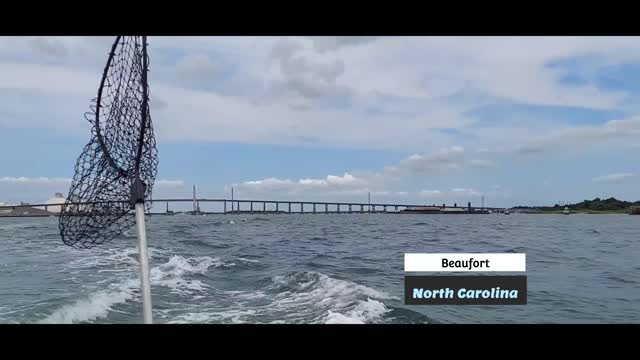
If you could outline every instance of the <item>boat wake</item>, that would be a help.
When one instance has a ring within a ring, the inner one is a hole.
[[[128,302],[141,302],[140,297],[137,259],[135,257],[136,249],[125,249],[117,251],[111,251],[111,254],[104,256],[92,256],[71,262],[69,266],[79,271],[106,271],[119,273],[115,281],[107,285],[105,289],[94,291],[70,304],[63,305],[38,323],[76,323],[89,322],[108,317],[110,312],[115,311],[118,305],[122,305]],[[208,286],[199,280],[191,279],[193,275],[206,273],[210,268],[225,267],[232,267],[237,264],[206,256],[200,257],[185,257],[178,255],[173,255],[166,261],[157,266],[151,268],[151,287],[168,289],[169,292],[183,296],[193,297],[195,293],[207,291]],[[151,258],[158,258],[164,251],[155,249],[150,249]],[[108,265],[111,269],[105,269]]]
[[[223,297],[214,302],[207,303],[193,311],[173,317],[168,323],[190,323],[194,322],[205,323],[219,322],[238,323],[294,323],[359,324],[383,322],[385,314],[391,311],[382,301],[387,300],[399,300],[399,298],[356,283],[331,277],[325,274],[314,272],[294,272],[286,275],[276,276],[265,280],[262,288],[251,291],[225,291]]]

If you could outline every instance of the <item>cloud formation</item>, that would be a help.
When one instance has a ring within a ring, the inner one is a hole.
[[[443,148],[434,153],[424,155],[418,154],[414,154],[401,161],[397,165],[388,167],[385,169],[388,173],[395,174],[420,174],[433,171],[442,171],[448,169],[456,169],[461,167],[464,161],[465,152],[463,147],[458,146],[451,146],[453,147]]]
[[[55,185],[62,184],[71,184],[71,178],[60,178],[38,177],[11,177],[5,176],[0,178],[0,183],[15,184],[27,184],[31,185],[36,184],[51,184]]]
[[[202,82],[206,81],[211,82],[219,69],[211,60],[207,55],[201,54],[194,55],[188,55],[179,60],[176,65],[176,71],[179,77],[185,80],[193,81],[196,80]]]
[[[578,126],[569,128],[555,129],[550,130],[546,134],[535,137],[515,149],[517,153],[524,154],[528,154],[548,152],[556,152],[560,149],[566,149],[586,147],[605,144],[610,141],[627,142],[631,144],[638,144],[638,140],[640,135],[640,117],[634,117],[626,119],[606,121],[602,126]]]
[[[369,193],[373,195],[392,198],[399,198],[406,197],[411,193],[402,188],[407,182],[423,178],[425,173],[431,178],[438,176],[452,169],[461,169],[465,166],[487,166],[485,162],[465,162],[464,148],[457,146],[444,148],[429,154],[414,154],[400,161],[396,165],[385,167],[382,171],[376,172],[364,173],[357,175],[347,172],[340,176],[329,175],[325,178],[301,178],[297,180],[276,178],[272,177],[259,180],[251,180],[232,185],[241,191],[255,195],[273,195],[277,194],[300,195],[356,195],[361,196]],[[447,192],[442,192],[438,190],[422,190],[417,193],[423,197],[440,197],[447,196],[455,198],[467,196],[478,196],[482,194],[472,189],[453,189]]]
[[[343,176],[335,175],[329,175],[325,178],[319,179],[305,178],[294,181],[290,179],[267,178],[260,180],[247,181],[233,185],[241,191],[252,193],[274,193],[297,194],[308,192],[348,193],[361,193],[367,191],[369,183],[366,179],[354,176],[346,172]]]
[[[568,106],[605,109],[622,108],[630,103],[629,94],[619,90],[598,88],[592,84],[566,84],[561,81],[566,71],[549,63],[595,52],[603,54],[596,67],[640,59],[640,51],[631,46],[636,40],[623,38],[529,38],[525,41],[515,38],[469,37],[447,38],[432,37],[378,38],[360,37],[262,38],[240,37],[190,38],[156,38],[152,47],[152,95],[170,100],[172,111],[165,111],[167,100],[151,101],[159,111],[154,117],[161,141],[227,141],[248,143],[299,144],[301,139],[312,139],[317,145],[400,149],[418,151],[456,145],[456,137],[439,134],[437,128],[464,130],[475,123],[467,114],[469,110],[489,103],[512,102],[519,104]],[[96,90],[110,37],[49,37],[45,38],[0,38],[0,89],[22,89],[30,106],[11,101],[3,104],[0,112],[16,115],[3,117],[4,126],[22,126],[29,123],[42,127],[74,128]],[[474,147],[481,148],[498,141],[522,145],[517,151],[524,153],[540,152],[547,141],[523,130],[489,127],[474,130]],[[593,129],[576,129],[553,126],[547,130],[560,142],[583,138],[586,144],[608,142],[616,136],[588,135]],[[198,85],[177,87],[171,82],[176,73],[181,77],[197,81]],[[620,133],[623,126],[636,126],[623,123],[610,123],[608,131]],[[59,61],[50,64],[34,54],[53,54]],[[218,77],[233,79],[223,86],[236,88],[232,93],[218,85]],[[10,59],[29,56],[33,58],[18,63]],[[28,117],[20,116],[27,108],[34,109]]]
[[[33,48],[37,51],[45,55],[57,57],[64,57],[68,55],[68,51],[64,44],[57,40],[52,38],[42,37],[39,37],[31,39],[30,43]]]
[[[162,187],[180,187],[185,185],[184,181],[182,180],[174,180],[160,179],[155,182],[155,185]]]
[[[304,53],[304,47],[300,42],[291,40],[281,40],[273,46],[270,59],[278,65],[279,77],[271,81],[271,95],[291,101],[291,105],[298,109],[310,106],[312,101],[324,98],[334,98],[338,97],[344,100],[349,99],[352,95],[353,90],[346,86],[337,84],[336,80],[345,72],[345,63],[339,59],[328,61],[319,61],[314,59],[313,54]]]
[[[314,47],[318,52],[323,53],[329,51],[333,51],[344,47],[362,45],[376,40],[378,38],[375,36],[321,36],[317,37],[312,37]]]
[[[629,173],[613,173],[615,174],[610,174],[593,178],[592,180],[597,183],[612,183],[614,184],[621,183],[626,180],[634,176],[633,174]]]
[[[442,197],[456,194],[431,178],[456,174],[468,168],[494,168],[497,173],[504,164],[540,157],[551,160],[558,154],[570,153],[587,154],[596,148],[611,152],[640,144],[639,89],[611,76],[617,68],[639,63],[640,49],[636,38],[628,37],[331,37],[153,37],[150,47],[151,63],[150,82],[152,114],[159,144],[220,143],[265,144],[340,149],[394,150],[400,160],[386,168],[371,168],[369,174],[356,173],[357,164],[341,170],[363,182],[356,185],[336,184],[329,177],[311,178],[287,173],[285,180],[268,174],[250,174],[247,186],[254,191],[271,187],[282,192],[332,192],[394,196],[409,191],[399,179],[427,179],[427,183],[413,184],[411,195],[423,188],[440,190]],[[0,103],[0,129],[37,131],[53,129],[68,136],[86,135],[88,124],[81,118],[95,94],[112,37],[0,37],[0,96],[6,100]],[[473,115],[476,110],[493,106],[526,111],[500,111],[486,120]],[[36,180],[0,181],[4,186],[37,185]],[[539,121],[534,110],[542,106],[553,121]],[[620,114],[617,118],[588,118],[592,112]],[[481,190],[483,185],[472,183],[449,185]],[[594,183],[614,183],[622,179],[599,177]],[[554,121],[557,113],[570,114],[571,121]],[[173,190],[185,184],[159,182]],[[584,182],[594,187],[587,173]],[[344,174],[336,177],[349,182]]]

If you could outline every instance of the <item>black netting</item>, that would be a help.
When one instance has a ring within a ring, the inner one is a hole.
[[[92,136],[76,163],[75,172],[68,196],[59,218],[59,227],[63,242],[67,245],[86,248],[113,239],[132,227],[135,222],[132,194],[132,186],[137,178],[146,186],[140,196],[150,200],[157,169],[157,152],[149,110],[147,81],[148,59],[146,48],[146,37],[133,37],[119,36],[115,40],[102,77],[97,98],[92,100],[91,111],[85,114],[85,118],[92,124]],[[150,202],[145,202],[145,210],[149,212]]]

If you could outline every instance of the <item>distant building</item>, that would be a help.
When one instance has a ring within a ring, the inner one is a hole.
[[[66,200],[61,193],[55,193],[54,197],[47,200],[46,204],[61,204],[65,203]],[[54,213],[60,213],[61,211],[61,206],[47,206],[47,211]]]
[[[448,213],[454,214],[452,213],[460,214],[464,213],[467,211],[463,208],[443,208],[445,209],[441,209],[442,213]]]
[[[0,215],[3,214],[7,214],[13,210],[9,209],[0,209]],[[8,206],[9,204],[0,201],[0,206]]]
[[[413,207],[402,210],[399,212],[406,213],[441,213],[441,209],[438,207],[433,206],[431,207]]]

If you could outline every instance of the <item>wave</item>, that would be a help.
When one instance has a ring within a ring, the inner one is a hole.
[[[170,288],[171,292],[183,295],[191,295],[195,291],[204,291],[208,286],[200,281],[186,278],[185,275],[200,274],[205,274],[210,267],[219,267],[225,265],[219,258],[212,258],[207,256],[187,258],[178,255],[174,255],[165,263],[151,269],[150,274],[152,286],[164,286]]]
[[[224,291],[225,301],[234,305],[218,311],[208,309],[175,317],[168,323],[197,322],[231,322],[240,323],[244,322],[289,323],[324,323],[329,324],[342,323],[373,323],[382,321],[385,314],[391,311],[385,304],[383,300],[400,300],[398,298],[372,288],[346,280],[337,279],[319,272],[295,272],[264,279],[262,288],[250,291]],[[209,305],[220,306],[221,299],[217,302]]]
[[[230,244],[212,244],[202,240],[196,239],[191,239],[187,240],[183,240],[179,242],[181,243],[190,246],[195,246],[211,248],[216,249],[222,249],[232,247],[230,246],[234,246]]]
[[[181,230],[171,230],[170,229],[169,234],[171,237],[183,237],[187,238],[190,236],[192,236],[192,232],[191,231]]]
[[[86,299],[79,300],[72,304],[61,307],[39,322],[43,324],[67,324],[91,321],[101,318],[105,318],[115,305],[124,303],[134,298],[135,292],[140,283],[133,279],[129,279],[120,283],[110,285],[110,289],[96,292],[92,294]]]
[[[357,306],[354,309],[350,310],[345,314],[329,310],[324,322],[327,324],[363,324],[375,321],[387,312],[389,311],[385,305],[381,302],[369,299],[365,302],[359,302]]]
[[[606,279],[621,283],[626,284],[633,284],[637,282],[630,278],[625,278],[613,275],[609,275],[611,276],[607,276]]]
[[[139,302],[139,285],[137,254],[137,249],[133,248],[105,251],[101,254],[80,259],[70,263],[70,267],[91,271],[107,265],[118,268],[118,271],[123,272],[115,282],[108,285],[106,289],[95,291],[84,298],[77,300],[73,303],[61,307],[39,322],[44,323],[68,323],[91,322],[100,318],[106,318],[115,306],[132,301]],[[196,274],[204,274],[212,267],[235,266],[234,262],[225,262],[219,259],[206,256],[198,257],[185,257],[178,255],[173,255],[165,262],[150,269],[152,292],[159,291],[158,287],[167,288],[173,293],[193,297],[194,292],[205,292],[209,287],[199,280],[190,278]],[[167,250],[150,249],[150,258],[157,258]],[[252,262],[248,258],[241,261]],[[124,265],[124,269],[118,267]]]
[[[238,309],[235,310],[230,310],[219,312],[203,312],[187,313],[176,317],[168,322],[168,324],[206,323],[214,321],[221,322],[228,322],[238,324],[245,323],[243,317],[255,315],[257,310],[249,309],[242,310]]]
[[[3,223],[0,227],[0,230],[6,231],[7,230],[13,230],[18,229],[25,230],[46,229],[47,227],[46,225],[42,225],[38,223],[30,221],[28,222]]]

